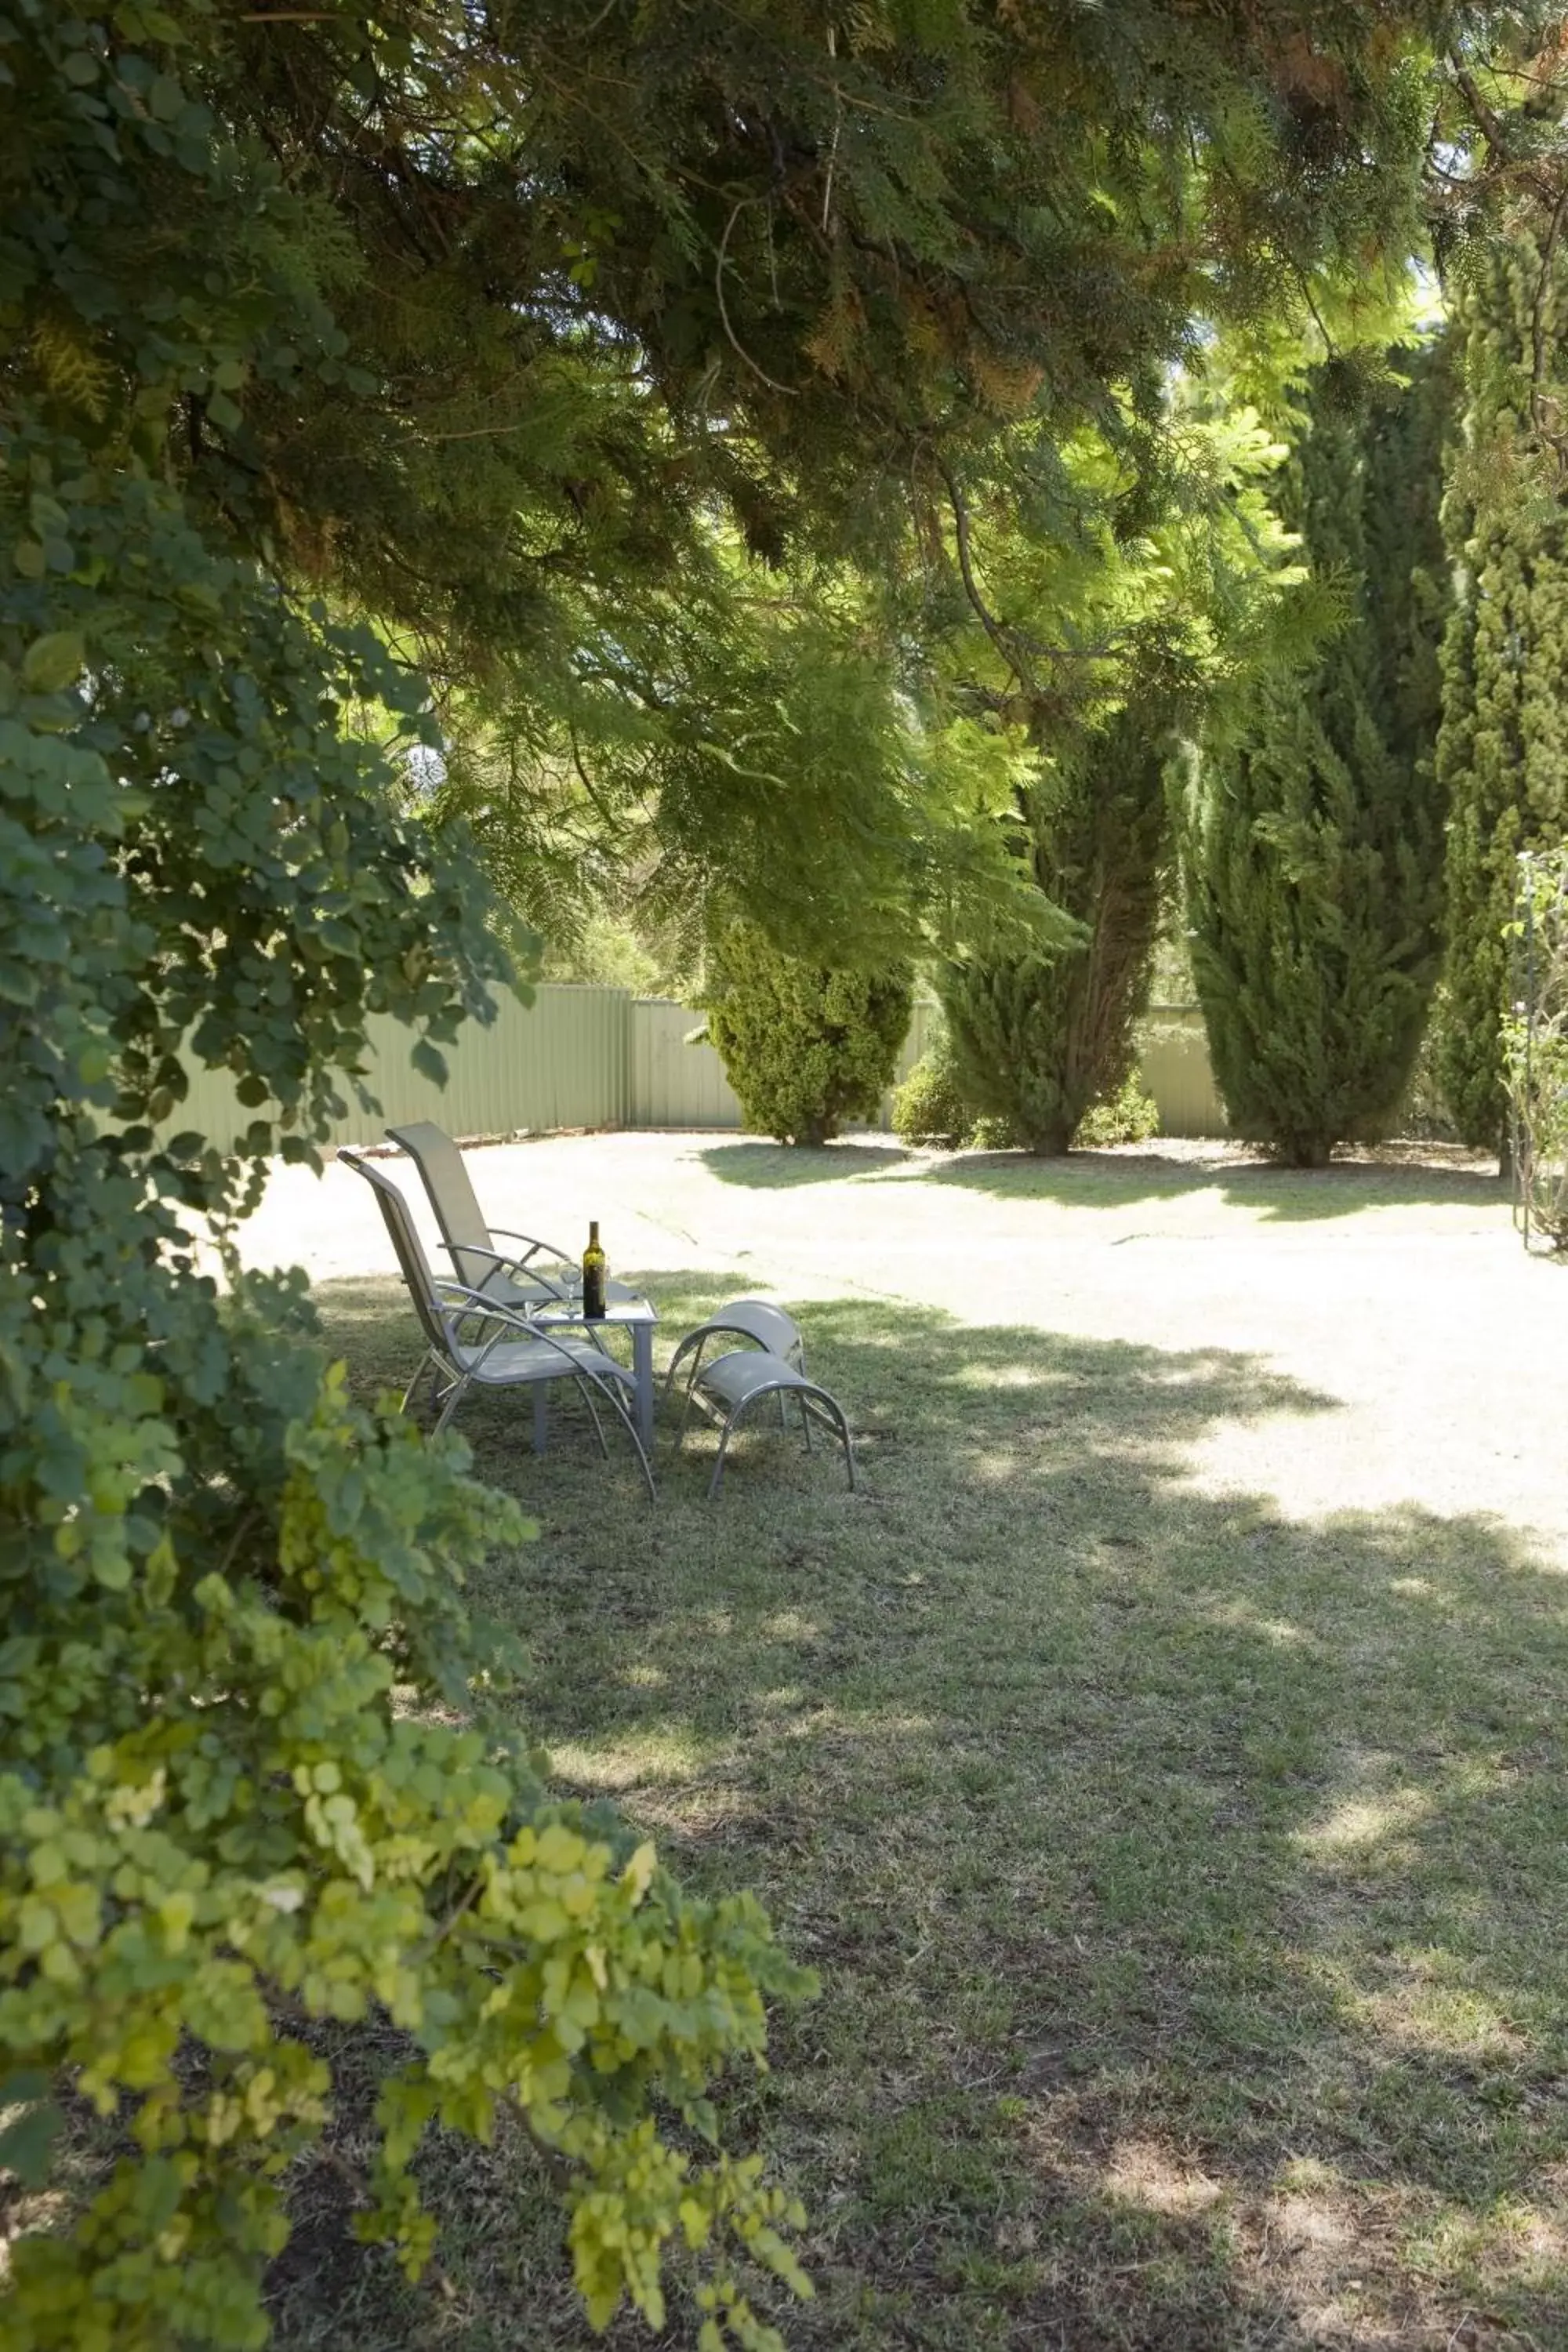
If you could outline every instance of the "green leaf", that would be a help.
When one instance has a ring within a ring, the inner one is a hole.
[[[64,2125],[63,2112],[52,2100],[29,2106],[0,2130],[0,2170],[9,2170],[29,2189],[42,2189],[47,2179],[53,2146]]]
[[[410,1058],[415,1069],[438,1086],[445,1087],[448,1074],[447,1062],[439,1051],[426,1039],[421,1038],[415,1045]]]
[[[42,695],[61,692],[75,681],[85,665],[85,646],[80,633],[73,631],[56,631],[37,638],[27,648],[22,666],[22,681],[26,690]]]

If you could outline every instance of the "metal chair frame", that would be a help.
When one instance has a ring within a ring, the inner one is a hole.
[[[622,1393],[633,1376],[589,1339],[547,1333],[524,1314],[472,1286],[436,1276],[430,1267],[405,1199],[396,1184],[353,1148],[341,1147],[337,1157],[373,1186],[426,1343],[426,1351],[405,1390],[401,1409],[408,1411],[423,1378],[429,1372],[437,1417],[431,1434],[443,1431],[471,1387],[537,1387],[541,1382],[571,1379],[584,1401],[603,1455],[609,1454],[595,1399],[607,1402],[631,1439],[651,1498],[657,1494],[651,1465]],[[477,1340],[462,1339],[463,1327],[476,1320],[481,1328]]]

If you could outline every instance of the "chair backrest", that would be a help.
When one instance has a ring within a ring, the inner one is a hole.
[[[798,1357],[802,1347],[802,1332],[787,1312],[772,1302],[750,1298],[727,1302],[700,1328],[706,1332],[734,1332],[752,1339],[762,1349],[786,1360]]]
[[[415,1161],[445,1242],[452,1254],[458,1279],[478,1287],[494,1265],[489,1255],[469,1261],[463,1254],[466,1247],[488,1254],[492,1246],[490,1232],[479,1203],[462,1154],[456,1143],[434,1122],[419,1121],[384,1130]]]
[[[373,1187],[407,1287],[427,1340],[440,1355],[450,1359],[453,1332],[437,1297],[435,1279],[405,1197],[392,1180],[352,1148],[340,1147],[336,1157]]]

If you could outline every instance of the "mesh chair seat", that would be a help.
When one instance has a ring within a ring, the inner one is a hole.
[[[562,1359],[581,1364],[594,1379],[609,1380],[629,1389],[635,1385],[632,1372],[589,1340],[570,1333],[552,1333],[547,1340],[533,1338],[499,1340],[489,1343],[453,1339],[449,1350],[452,1360],[478,1384],[505,1386],[567,1377]],[[492,1303],[492,1294],[484,1293],[486,1305]]]
[[[458,1278],[473,1289],[522,1312],[574,1296],[578,1276],[576,1262],[546,1242],[488,1224],[479,1202],[460,1148],[433,1121],[419,1121],[386,1129],[387,1136],[414,1160]],[[638,1295],[626,1285],[611,1281],[605,1288],[608,1299],[626,1302]]]

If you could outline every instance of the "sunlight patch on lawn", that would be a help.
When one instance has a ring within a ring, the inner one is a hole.
[[[1158,2142],[1143,2137],[1123,2141],[1117,2148],[1106,2171],[1106,2184],[1113,2194],[1165,2215],[1186,2216],[1209,2210],[1227,2194],[1223,2184],[1201,2170],[1189,2166]]]
[[[649,1727],[633,1739],[592,1743],[553,1742],[549,1749],[554,1772],[574,1783],[607,1792],[626,1790],[653,1784],[677,1784],[690,1780],[713,1760],[714,1748],[691,1731],[671,1727]]]
[[[1325,1857],[1363,1851],[1384,1843],[1431,1818],[1434,1810],[1433,1800],[1426,1791],[1403,1788],[1380,1798],[1366,1796],[1347,1799],[1316,1824],[1296,1832],[1295,1842],[1309,1852]]]
[[[1438,1980],[1450,1963],[1448,1954],[1407,1955],[1400,1963],[1400,1982],[1384,1991],[1363,1996],[1355,2005],[1360,2014],[1387,2042],[1471,2060],[1517,2060],[1528,2057],[1532,2044],[1495,2002],[1472,1989]]]
[[[784,1610],[763,1621],[758,1630],[762,1638],[772,1641],[813,1642],[820,1640],[822,1629],[816,1622],[796,1610]]]
[[[1323,1645],[1316,1634],[1289,1620],[1263,1614],[1249,1602],[1237,1599],[1211,1597],[1204,1603],[1204,1613],[1213,1625],[1252,1634],[1278,1648],[1300,1648],[1321,1652]]]

